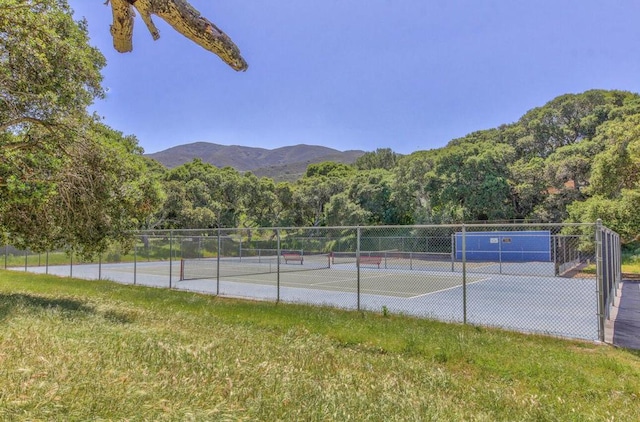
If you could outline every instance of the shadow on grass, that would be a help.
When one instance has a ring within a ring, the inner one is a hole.
[[[54,298],[25,294],[0,294],[0,321],[4,321],[16,311],[22,309],[35,313],[49,310],[54,311],[65,317],[70,318],[85,317],[93,315],[98,315],[109,321],[114,323],[125,324],[133,321],[130,315],[112,310],[108,310],[102,313],[97,311],[94,307],[80,300],[65,298]]]
[[[640,358],[640,350],[628,349],[624,349],[626,352],[630,354],[636,356],[634,357]]]

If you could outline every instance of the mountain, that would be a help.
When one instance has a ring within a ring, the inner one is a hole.
[[[340,162],[348,164],[352,163],[366,152],[357,150],[341,151],[326,147],[303,144],[272,149],[268,149],[233,145],[228,146],[205,142],[194,143],[177,146],[158,152],[145,155],[156,160],[168,168],[172,168],[191,161],[195,158],[199,158],[204,162],[209,163],[221,168],[227,166],[232,167],[239,171],[251,171],[258,176],[264,176],[272,178],[277,181],[284,180],[294,180],[304,174],[308,165],[328,161]]]

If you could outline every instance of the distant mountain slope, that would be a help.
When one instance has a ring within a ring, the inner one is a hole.
[[[294,181],[300,178],[306,171],[308,165],[328,161],[349,164],[354,163],[357,158],[363,155],[363,151],[352,150],[338,153],[322,156],[305,161],[286,164],[263,167],[251,170],[257,177],[267,177],[272,179],[276,182],[285,181]]]
[[[172,168],[191,161],[196,158],[221,168],[227,166],[232,167],[239,171],[252,171],[259,176],[265,176],[280,180],[289,180],[304,172],[309,164],[329,161],[351,163],[366,152],[355,150],[342,152],[328,147],[308,145],[303,144],[278,148],[272,150],[261,148],[239,146],[235,145],[227,146],[204,142],[197,142],[170,148],[166,150],[145,155],[158,161],[168,168]]]

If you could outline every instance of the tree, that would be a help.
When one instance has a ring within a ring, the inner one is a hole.
[[[562,189],[568,184],[572,185],[572,189],[581,189],[589,185],[591,167],[593,159],[602,149],[602,143],[589,139],[583,139],[585,140],[558,148],[545,159],[545,175],[550,187],[558,189]]]
[[[278,203],[276,193],[276,186],[273,180],[263,177],[259,179],[253,173],[249,172],[243,175],[244,197],[244,225],[251,227],[266,227],[278,225],[278,218],[281,208]]]
[[[90,120],[85,108],[96,98],[103,95],[100,70],[104,65],[104,57],[96,50],[89,47],[85,23],[74,23],[66,1],[56,0],[29,1],[7,0],[0,8],[0,121],[0,212],[3,230],[12,232],[17,241],[32,235],[24,229],[33,225],[39,226],[37,233],[49,234],[49,242],[55,236],[48,227],[52,227],[51,223],[37,218],[49,204],[58,191],[59,184],[68,179],[61,177],[69,166],[71,152],[81,152],[76,140],[85,133]],[[28,223],[32,215],[33,224]]]
[[[616,231],[627,241],[636,238],[640,232],[640,217],[637,211],[640,207],[640,114],[623,115],[613,120],[609,121],[601,126],[595,139],[604,145],[604,150],[593,158],[590,182],[588,191],[591,196],[581,201],[575,201],[567,206],[569,217],[572,221],[594,221],[599,218],[608,226]]]
[[[522,158],[509,165],[511,194],[515,218],[525,219],[531,216],[536,207],[543,203],[549,185],[545,177],[544,170],[544,160],[538,156],[528,160]]]
[[[0,228],[14,245],[37,250],[63,246],[89,255],[104,249],[109,239],[122,238],[126,231],[138,227],[157,204],[160,197],[156,182],[144,176],[145,164],[135,138],[127,137],[100,124],[86,110],[93,100],[103,95],[100,72],[106,61],[99,51],[89,46],[85,22],[74,22],[66,0],[5,0],[0,7]]]
[[[76,128],[78,123],[86,119],[86,108],[97,97],[103,97],[101,69],[105,64],[104,58],[98,50],[89,46],[85,22],[74,22],[66,0],[4,0],[0,8],[0,85],[2,95],[0,106],[0,132],[18,132],[23,133],[36,126],[57,134]],[[23,137],[18,137],[13,144],[4,146],[12,149],[29,147]]]
[[[568,94],[557,97],[541,107],[536,108],[526,113],[517,123],[522,131],[519,137],[512,146],[516,147],[519,156],[537,156],[545,158],[560,147],[567,146],[585,139],[591,139],[595,134],[598,126],[610,118],[609,114],[612,109],[619,107],[636,95],[626,92],[616,91],[591,90],[580,94]]]
[[[40,251],[56,248],[66,248],[87,257],[105,250],[111,240],[125,241],[129,231],[139,228],[160,203],[162,195],[156,180],[146,175],[146,160],[138,150],[135,138],[127,137],[96,122],[88,128],[84,138],[68,146],[52,173],[45,174],[50,168],[35,166],[25,170],[39,174],[37,181],[11,176],[5,189],[0,190],[3,201],[0,216],[0,226],[9,236],[14,245]]]
[[[422,151],[416,152],[408,156],[402,157],[394,170],[394,193],[397,204],[402,204],[405,210],[404,213],[409,217],[411,222],[421,224],[437,223],[433,219],[431,203],[436,177],[434,171],[436,164],[436,157],[439,153],[439,149],[438,150]]]
[[[341,177],[329,177],[322,175],[311,177],[304,177],[295,183],[293,191],[293,199],[290,205],[295,216],[295,225],[310,226],[319,226],[324,224],[325,207],[329,202],[332,196],[341,192],[345,189],[345,179]]]
[[[276,198],[276,221],[274,225],[288,227],[298,225],[298,216],[299,214],[297,209],[294,205],[295,194],[295,190],[291,183],[285,182],[281,182],[276,184],[274,193]]]
[[[134,22],[134,9],[138,11],[155,41],[160,37],[159,31],[153,22],[151,15],[155,14],[163,19],[177,31],[197,44],[219,56],[225,62],[234,69],[238,71],[244,71],[249,67],[242,57],[238,48],[228,36],[215,25],[203,16],[185,0],[107,0],[112,5],[113,21],[111,28],[115,49],[120,52],[130,52],[133,48],[132,38]]]
[[[622,189],[640,189],[640,113],[610,121],[602,126],[596,139],[604,145],[604,150],[593,158],[593,162],[590,183],[590,192],[614,199],[619,196]]]
[[[383,225],[407,224],[409,219],[405,212],[405,208],[397,201],[393,191],[394,181],[394,175],[389,171],[381,169],[373,169],[375,170],[361,171],[350,180],[349,194],[349,198],[367,212],[369,219],[365,222],[369,224]]]
[[[310,178],[318,176],[323,176],[335,178],[340,178],[347,177],[352,174],[355,173],[355,169],[347,164],[327,161],[320,163],[314,164],[310,164],[307,168],[305,175],[306,178]]]
[[[360,170],[366,170],[379,169],[392,170],[397,164],[399,157],[399,155],[395,153],[389,148],[379,148],[374,152],[368,152],[357,158],[354,164],[355,167]]]
[[[171,228],[252,227],[277,225],[283,211],[278,195],[278,189],[272,180],[265,178],[258,179],[252,172],[241,174],[230,166],[220,169],[199,159],[194,160],[177,167],[168,172],[166,178],[166,189],[170,192],[165,208],[157,218],[167,222]]]
[[[168,223],[167,227],[176,228],[202,228],[229,227],[227,219],[229,215],[235,215],[235,211],[227,201],[227,196],[224,190],[225,181],[220,169],[199,159],[194,160],[177,167],[168,172],[166,176],[166,187],[168,194],[164,220]],[[237,172],[231,169],[229,173],[231,177],[238,178]]]
[[[436,189],[432,197],[432,206],[435,212],[443,216],[449,215],[453,218],[457,218],[462,210],[465,220],[488,220],[513,218],[513,211],[510,194],[508,165],[512,162],[515,155],[514,149],[506,144],[493,144],[485,142],[458,145],[450,148],[438,155],[434,172],[436,179]]]
[[[324,218],[328,226],[341,226],[364,225],[370,220],[371,216],[369,212],[365,210],[359,205],[353,202],[346,193],[342,192],[332,196],[329,201],[324,210]]]
[[[614,199],[607,198],[600,195],[596,195],[584,201],[575,201],[567,207],[569,216],[567,222],[595,222],[597,219],[601,219],[605,225],[620,234],[624,243],[638,238],[640,223],[640,215],[637,211],[640,207],[640,190],[623,189],[618,198]]]
[[[544,161],[544,169],[541,173],[547,186],[540,196],[541,201],[535,206],[531,216],[538,220],[550,222],[563,220],[568,217],[567,206],[575,201],[585,200],[585,194],[590,182],[590,174],[593,157],[602,150],[602,143],[589,138],[555,149]]]

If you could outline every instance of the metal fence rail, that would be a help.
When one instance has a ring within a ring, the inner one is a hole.
[[[513,330],[603,341],[605,321],[621,280],[619,235],[598,223],[594,224],[512,224],[272,228],[149,231],[133,233],[133,246],[128,249],[116,244],[92,262],[82,262],[63,250],[41,253],[19,250],[8,245],[2,247],[4,268],[90,279],[104,279],[122,283],[195,291],[224,296],[324,305],[361,310],[395,312],[447,321],[499,327]]]

